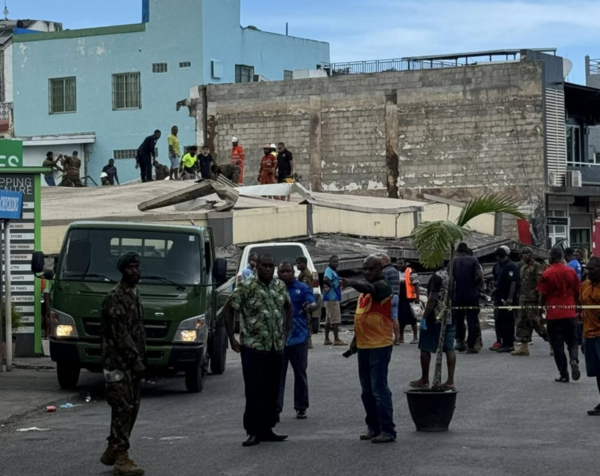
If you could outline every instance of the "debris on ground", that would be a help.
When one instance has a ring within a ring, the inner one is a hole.
[[[41,432],[50,431],[50,429],[48,428],[44,428],[33,427],[29,428],[23,428],[15,430],[18,432]]]
[[[57,407],[55,406],[47,406],[46,409],[47,412],[52,413],[57,411]]]

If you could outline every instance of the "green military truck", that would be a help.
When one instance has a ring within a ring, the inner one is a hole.
[[[54,261],[54,270],[44,270],[45,254],[36,251],[32,260],[32,271],[54,280],[51,295],[51,324],[50,351],[52,360],[56,362],[58,382],[62,388],[71,389],[77,386],[82,368],[95,372],[102,372],[100,336],[101,310],[105,296],[121,278],[116,266],[119,257],[130,250],[141,255],[141,278],[138,287],[142,297],[147,341],[147,368],[160,375],[185,372],[186,389],[190,392],[202,392],[208,368],[214,374],[221,374],[225,371],[228,340],[226,330],[217,317],[216,288],[226,281],[227,262],[216,258],[213,234],[211,228],[150,224],[103,222],[76,222],[69,226],[60,254]]]

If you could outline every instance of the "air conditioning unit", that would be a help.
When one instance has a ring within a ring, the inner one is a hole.
[[[265,82],[269,81],[268,78],[267,78],[262,75],[257,74],[253,76],[253,82]]]
[[[548,185],[552,187],[558,187],[562,186],[562,185],[559,174],[558,173],[554,171],[550,171],[549,173],[548,171]]]
[[[567,186],[574,187],[582,187],[582,175],[581,171],[568,171],[567,174]]]

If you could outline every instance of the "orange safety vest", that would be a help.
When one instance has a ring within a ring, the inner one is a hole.
[[[408,267],[405,272],[405,278],[406,294],[408,299],[413,299],[411,300],[417,299],[417,294],[416,287],[411,281],[411,276],[413,272],[413,270],[412,269]]]
[[[370,294],[360,294],[354,324],[354,330],[356,338],[356,344],[359,349],[372,349],[386,347],[393,345],[393,325],[391,317],[392,305],[392,295],[380,302],[375,301]]]

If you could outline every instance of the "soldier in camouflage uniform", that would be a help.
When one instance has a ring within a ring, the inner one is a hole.
[[[536,290],[538,284],[544,271],[544,266],[534,260],[531,248],[527,247],[522,250],[523,265],[520,271],[520,298],[519,305],[526,308],[519,309],[516,335],[521,344],[520,348],[510,354],[517,356],[530,356],[529,346],[532,336],[533,330],[546,341],[550,340],[543,321],[541,310],[536,308],[539,304],[539,294]]]
[[[244,427],[248,436],[242,446],[254,446],[262,442],[279,442],[285,440],[287,436],[274,434],[273,429],[278,421],[278,405],[279,389],[282,371],[284,345],[290,333],[293,313],[292,305],[286,285],[274,277],[275,261],[273,256],[264,254],[257,259],[256,274],[238,284],[223,309],[223,317],[226,324],[232,350],[241,354],[242,367],[245,386],[246,405],[244,416]],[[236,340],[234,333],[235,311],[240,313],[240,342]],[[284,317],[282,326],[282,313]]]
[[[143,475],[145,470],[136,466],[127,454],[130,447],[129,439],[139,411],[141,395],[141,383],[145,368],[146,340],[144,327],[142,305],[136,285],[140,278],[140,255],[134,252],[128,252],[119,259],[117,267],[122,274],[122,280],[110,291],[103,304],[101,325],[102,359],[106,383],[107,402],[112,408],[110,436],[108,438],[108,447],[101,458],[101,462],[108,466],[114,466],[114,475]]]
[[[63,164],[64,170],[63,177],[61,182],[59,186],[64,187],[86,187],[82,182],[80,177],[81,161],[78,157],[77,152],[74,152],[72,157],[66,157]]]

